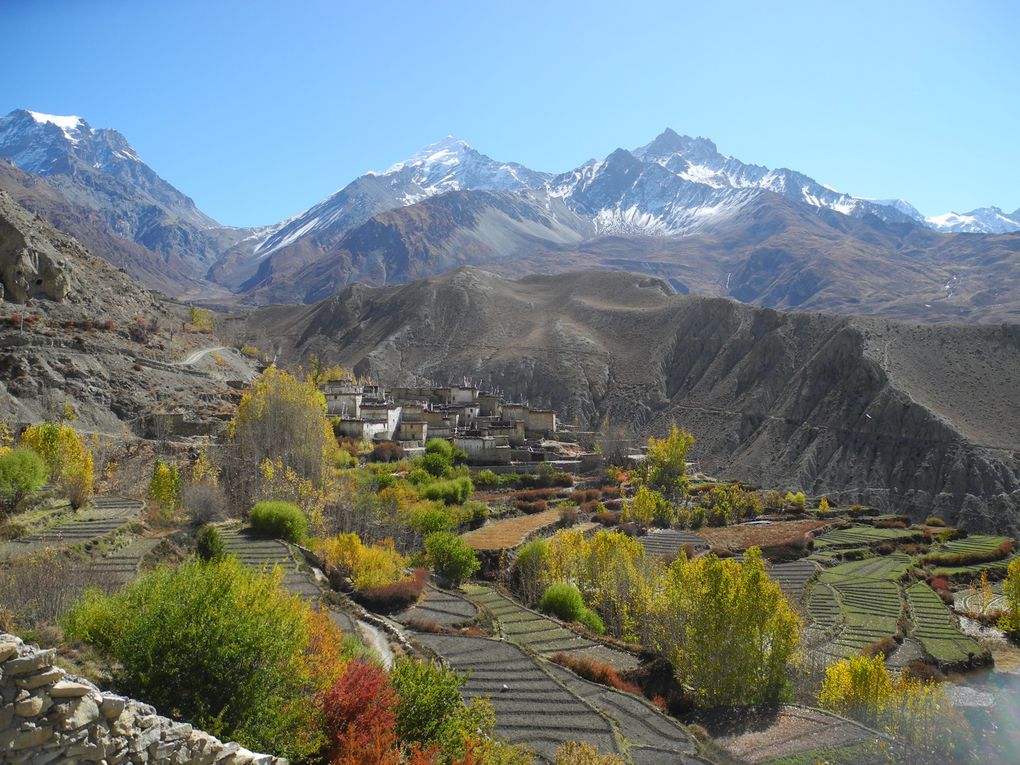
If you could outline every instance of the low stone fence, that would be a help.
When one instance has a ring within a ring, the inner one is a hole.
[[[190,725],[159,716],[150,705],[99,690],[93,683],[66,676],[63,670],[53,665],[54,652],[28,645],[15,636],[0,631],[0,762],[13,765],[23,763],[34,765],[83,765],[87,763],[165,765],[288,765],[286,760],[267,755],[253,753],[235,743],[224,743]]]

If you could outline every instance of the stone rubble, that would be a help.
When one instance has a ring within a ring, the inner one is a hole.
[[[38,649],[9,634],[0,632],[0,762],[11,765],[85,765],[91,763],[99,765],[287,765],[287,760],[250,751],[234,743],[225,743],[189,725],[158,716],[154,708],[141,702],[104,692],[88,681],[67,676],[63,670],[53,665],[54,651]]]

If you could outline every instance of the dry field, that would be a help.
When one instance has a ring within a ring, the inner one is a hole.
[[[765,525],[739,525],[716,528],[703,528],[698,530],[697,534],[707,540],[712,547],[725,548],[736,551],[742,551],[752,546],[771,547],[796,542],[809,533],[817,533],[833,525],[832,521],[807,519],[798,521],[780,521]]]
[[[560,510],[552,509],[544,512],[501,520],[466,533],[461,537],[470,546],[479,551],[511,549],[522,543],[528,536],[536,531],[557,524],[560,519]]]

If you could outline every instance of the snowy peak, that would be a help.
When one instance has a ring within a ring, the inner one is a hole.
[[[37,124],[49,124],[58,127],[66,139],[74,144],[78,143],[83,133],[87,134],[93,132],[82,118],[77,116],[67,116],[51,115],[32,111],[28,111],[28,113]]]
[[[384,172],[369,174],[389,179],[393,187],[403,190],[408,204],[439,194],[457,190],[521,191],[540,188],[549,176],[531,170],[517,163],[499,162],[477,151],[465,141],[448,135],[444,139],[428,145],[408,159],[393,165]]]
[[[108,173],[119,163],[128,162],[137,163],[141,160],[122,134],[110,129],[93,129],[82,117],[54,115],[19,109],[0,119],[0,155],[9,159],[23,171],[40,175],[49,175],[68,172],[76,159],[95,169]]]
[[[963,214],[952,212],[936,216],[930,216],[923,219],[929,227],[942,232],[966,233],[1002,234],[1020,231],[1020,209],[1012,214],[1006,214],[1000,208],[994,207],[979,208]]]

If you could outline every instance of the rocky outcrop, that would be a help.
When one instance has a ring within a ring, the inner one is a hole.
[[[43,237],[35,236],[32,229],[26,226],[18,226],[10,217],[0,217],[0,278],[3,288],[2,298],[22,304],[29,298],[41,298],[58,302],[63,301],[69,292],[70,282],[62,255]],[[5,193],[0,205],[12,204]]]
[[[54,664],[54,652],[28,645],[15,636],[0,632],[0,762],[16,765],[20,763],[74,765],[101,763],[109,765],[286,765],[286,760],[268,755],[253,753],[235,743],[225,743],[189,725],[160,716],[149,705],[101,690],[90,682],[70,676]]]

